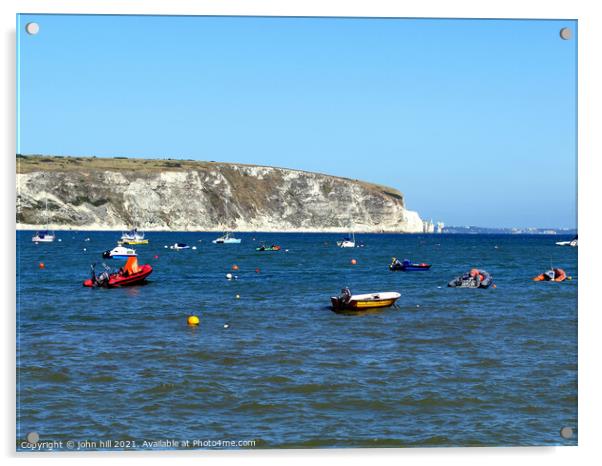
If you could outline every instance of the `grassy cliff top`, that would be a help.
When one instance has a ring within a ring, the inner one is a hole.
[[[390,187],[367,182],[360,180],[346,178],[294,169],[237,163],[175,159],[170,158],[158,159],[151,159],[120,157],[70,156],[29,155],[17,154],[16,170],[17,174],[23,174],[42,171],[47,172],[78,172],[92,170],[130,172],[136,172],[142,175],[167,171],[205,170],[210,169],[217,170],[239,166],[248,167],[261,167],[315,174],[330,178],[340,179],[357,183],[368,189],[381,191],[388,195],[402,199],[402,193],[396,189]]]

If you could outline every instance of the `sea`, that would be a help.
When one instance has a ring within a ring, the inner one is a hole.
[[[577,248],[554,245],[571,237],[544,235],[358,234],[355,239],[365,247],[337,248],[338,234],[240,233],[241,244],[212,245],[217,233],[149,232],[149,245],[135,246],[141,263],[154,267],[145,285],[111,289],[83,288],[92,263],[118,268],[124,261],[102,259],[102,252],[115,246],[119,232],[59,231],[55,243],[33,244],[30,231],[17,231],[17,450],[94,450],[399,447],[576,445],[578,441],[577,414]],[[330,299],[347,286],[354,294],[395,291],[402,294],[395,307],[355,314],[337,314],[330,309]],[[490,272],[496,286],[487,289],[447,288],[447,282],[474,267]],[[428,272],[392,272],[387,269],[392,257],[433,264]],[[533,282],[532,278],[553,266],[563,268],[571,278],[563,283]],[[281,245],[281,251],[256,252],[260,243]],[[169,250],[178,241],[197,249]],[[199,326],[186,323],[189,315],[199,316]]]

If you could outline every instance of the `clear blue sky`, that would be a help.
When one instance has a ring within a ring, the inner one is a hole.
[[[31,154],[79,155],[186,158],[283,166],[366,180],[396,187],[406,195],[406,204],[426,218],[445,221],[449,225],[576,227],[576,39],[563,41],[558,30],[568,25],[576,37],[576,21],[248,18],[26,15],[18,17],[18,153]],[[23,28],[30,20],[40,23],[40,34],[28,37]]]

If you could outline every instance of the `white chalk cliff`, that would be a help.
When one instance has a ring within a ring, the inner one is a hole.
[[[125,229],[134,226],[147,230],[186,230],[193,231],[216,230],[261,231],[342,231],[421,233],[425,226],[418,213],[405,208],[403,195],[395,189],[359,181],[321,174],[281,168],[210,162],[78,157],[17,156],[17,227],[34,229],[46,224],[55,229]]]

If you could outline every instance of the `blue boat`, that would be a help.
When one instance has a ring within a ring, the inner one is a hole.
[[[412,263],[409,259],[404,259],[401,263],[398,259],[394,258],[388,268],[392,271],[426,271],[430,269],[431,265],[424,263]]]

